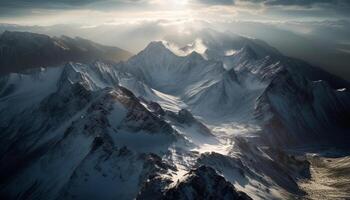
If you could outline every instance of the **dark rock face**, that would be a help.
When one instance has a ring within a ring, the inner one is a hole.
[[[173,182],[169,179],[170,178],[163,176],[168,174],[170,169],[171,170],[176,170],[175,166],[171,165],[163,160],[158,156],[154,154],[151,154],[146,157],[146,161],[143,167],[144,171],[148,171],[147,172],[143,178],[145,180],[141,185],[139,193],[136,199],[139,200],[159,200],[163,198],[163,191],[166,189],[164,188]]]
[[[213,136],[209,128],[206,126],[201,122],[194,117],[191,112],[185,109],[181,109],[177,114],[173,112],[169,111],[165,111],[166,115],[173,120],[183,125],[191,126],[195,126],[200,133],[207,136]]]
[[[178,121],[181,123],[193,123],[191,122],[195,121],[195,119],[191,113],[187,110],[185,109],[183,109],[179,111],[178,114]]]
[[[105,46],[80,38],[71,38],[64,36],[60,38],[50,37],[46,35],[24,32],[13,32],[5,31],[0,37],[0,74],[3,74],[38,67],[43,67],[59,65],[69,61],[82,62],[88,63],[97,60],[119,61],[124,60],[130,57],[131,53],[118,48]]]
[[[138,97],[138,98],[140,102],[141,102],[147,105],[147,108],[153,113],[159,116],[164,116],[166,113],[163,109],[158,103],[153,101],[149,101],[144,98],[141,96]]]
[[[136,132],[140,130],[146,130],[151,133],[155,133],[161,131],[165,133],[171,134],[175,132],[170,125],[160,118],[155,114],[149,111],[141,104],[139,99],[129,90],[123,87],[119,86],[116,90],[116,94],[113,94],[113,98],[117,99],[121,103],[127,108],[128,108],[128,112],[126,117],[123,122],[124,122],[123,127]]]
[[[306,156],[300,156],[290,155],[281,149],[269,149],[266,153],[280,164],[279,165],[290,172],[288,173],[293,175],[293,178],[298,179],[311,178],[310,166],[310,162],[304,157]]]
[[[258,120],[262,121],[265,128],[266,137],[269,142],[277,143],[281,145],[297,145],[311,143],[329,143],[333,142],[340,143],[343,141],[348,141],[350,128],[347,120],[350,116],[350,108],[348,104],[350,97],[349,92],[344,89],[344,91],[333,89],[326,81],[310,81],[302,75],[293,74],[285,69],[277,75],[272,81],[263,94],[258,100],[256,110],[256,115]],[[329,135],[330,131],[335,134]]]
[[[244,200],[248,200],[252,199],[249,196],[242,192],[237,191],[234,187],[221,176],[216,173],[214,169],[204,166],[202,166],[194,170],[190,171],[188,177],[184,181],[179,183],[178,185],[166,192],[166,193],[163,199],[169,200],[194,199],[212,200],[217,199]]]
[[[153,112],[161,116],[165,115],[165,112],[159,104],[155,102],[151,101],[149,104],[149,106],[152,110]]]

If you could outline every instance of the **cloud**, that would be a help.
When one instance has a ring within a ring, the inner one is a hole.
[[[308,7],[318,5],[331,5],[335,6],[338,5],[338,6],[343,5],[350,5],[350,2],[346,0],[269,0],[271,1],[266,1],[266,5],[273,5],[296,6],[301,6]]]
[[[12,16],[27,15],[35,14],[38,10],[42,11],[63,10],[79,10],[83,9],[96,10],[124,9],[128,7],[145,7],[145,5],[149,5],[150,0],[0,0],[0,17]]]
[[[32,0],[28,1],[24,0],[4,0],[0,1],[0,7],[13,8],[61,8],[74,7],[83,6],[97,1],[99,0],[73,0],[75,1],[67,0],[58,0],[54,1],[46,0]]]
[[[350,0],[0,0],[0,23],[8,23],[32,25],[41,25],[66,24],[72,23],[76,24],[93,25],[105,24],[109,21],[115,21],[118,23],[125,21],[131,22],[139,20],[178,19],[205,19],[209,21],[246,20],[307,20],[313,20],[317,18],[321,20],[328,19],[334,20],[343,19],[348,19],[350,16]]]
[[[234,5],[235,1],[234,3],[234,0],[197,0],[198,2],[202,4],[213,5]]]
[[[269,1],[265,1],[265,5],[275,5],[292,6],[296,6],[294,5],[301,6],[309,6],[321,3],[332,3],[335,1],[333,0],[271,0]]]
[[[246,2],[262,4],[268,6],[298,6],[310,8],[314,6],[324,5],[339,6],[348,6],[350,5],[350,1],[346,0],[239,0],[242,2]]]
[[[341,19],[349,19],[350,15],[350,0],[241,0],[237,0],[238,4],[242,4],[248,6],[251,10],[258,9],[262,11],[260,16],[268,16],[273,20],[274,17],[277,20],[287,20],[285,19],[293,20],[297,19],[298,20],[306,19],[311,20],[318,18],[321,20],[328,19],[334,20]]]

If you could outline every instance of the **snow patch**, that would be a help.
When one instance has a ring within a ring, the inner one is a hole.
[[[339,92],[343,92],[347,90],[346,88],[341,88],[336,90]]]
[[[225,56],[232,56],[236,54],[238,52],[236,50],[232,49],[230,50],[225,51]]]

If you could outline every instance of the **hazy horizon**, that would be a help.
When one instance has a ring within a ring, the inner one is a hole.
[[[263,40],[286,55],[307,61],[345,79],[350,80],[350,69],[348,65],[350,61],[350,23],[349,18],[350,2],[343,0],[289,0],[285,1],[277,0],[184,0],[177,1],[173,0],[166,1],[154,0],[110,0],[68,1],[64,0],[54,1],[46,1],[36,0],[28,1],[18,0],[12,1],[6,0],[0,2],[0,31],[9,30],[28,31],[42,33],[54,36],[66,35],[73,37],[77,36],[89,39],[107,45],[116,46],[127,50],[133,53],[137,53],[151,41],[156,40],[175,40],[185,43],[193,40],[198,31],[208,28],[223,32],[229,32]]]

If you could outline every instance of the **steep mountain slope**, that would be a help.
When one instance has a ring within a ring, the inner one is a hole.
[[[298,145],[304,145],[308,143],[321,143],[332,144],[333,142],[346,144],[350,136],[349,134],[350,128],[348,121],[350,114],[350,93],[345,89],[333,89],[326,81],[311,81],[302,76],[300,77],[293,75],[287,71],[283,71],[274,79],[257,102],[256,113],[258,119],[261,119],[265,128],[266,137],[274,143],[284,143]]]
[[[194,84],[203,80],[216,81],[221,74],[225,72],[220,63],[204,60],[201,55],[195,52],[185,57],[181,57],[176,55],[172,52],[161,42],[151,42],[145,49],[128,61],[124,67],[124,69],[145,82],[146,84],[155,89],[165,93],[176,95],[180,95],[186,91]]]
[[[253,108],[254,100],[259,94],[260,88],[249,88],[241,84],[237,77],[236,72],[232,70],[227,71],[223,66],[221,61],[208,60],[198,53],[193,52],[185,56],[179,56],[174,53],[162,42],[152,42],[141,52],[119,67],[123,71],[127,71],[139,80],[147,85],[156,90],[179,99],[184,103],[183,108],[188,108],[197,115],[203,115],[215,117],[230,115],[235,115],[245,119],[252,118],[249,113],[254,113],[251,111],[246,113],[244,109]]]
[[[214,60],[223,62],[224,68],[228,70],[234,68],[237,74],[243,73],[243,80],[247,78],[246,75],[251,73],[257,75],[256,78],[269,81],[273,75],[279,71],[278,68],[287,68],[292,72],[297,73],[301,73],[309,79],[314,81],[319,80],[327,81],[332,87],[344,87],[350,83],[343,80],[336,76],[332,75],[317,67],[312,66],[306,62],[293,58],[286,57],[277,50],[261,40],[252,38],[248,38],[228,32],[224,33],[218,32],[211,29],[205,29],[197,33],[198,37],[194,42],[189,44],[183,48],[179,49],[175,52],[182,51],[184,55],[197,49],[196,46],[199,46],[198,41],[200,41],[201,49],[204,49],[203,56],[210,60]],[[250,83],[253,80],[248,79]]]
[[[87,64],[71,62],[52,68],[38,66],[34,69],[0,76],[0,199],[245,199],[288,199],[303,198],[306,194],[297,183],[311,178],[310,163],[305,155],[290,155],[296,147],[318,147],[322,144],[337,146],[347,143],[349,128],[347,120],[350,116],[348,83],[303,62],[281,55],[277,50],[258,40],[209,32],[201,40],[207,49],[201,53],[191,52],[192,44],[182,49],[189,54],[176,55],[165,42],[152,42],[142,51],[125,62],[116,64],[98,61]],[[76,45],[76,39],[63,38],[58,39],[41,36],[40,43],[44,40],[64,41]],[[83,41],[77,41],[79,47]]]
[[[167,199],[225,199],[250,200],[251,198],[244,193],[236,191],[234,187],[222,177],[217,174],[213,169],[209,167],[202,166],[198,168],[189,172],[189,173],[184,179],[184,180],[175,187],[168,191],[165,195]]]
[[[284,144],[305,145],[311,143],[328,143],[347,141],[349,137],[349,128],[347,121],[350,115],[349,104],[349,83],[303,61],[287,57],[281,54],[276,50],[257,40],[251,40],[237,36],[227,35],[210,31],[200,39],[205,44],[207,49],[203,56],[211,60],[221,61],[228,72],[233,71],[236,79],[240,84],[240,89],[230,85],[229,87],[233,92],[225,94],[233,96],[230,98],[230,103],[248,100],[250,96],[253,97],[255,118],[258,124],[262,125],[264,135],[263,138],[273,143]],[[224,95],[210,95],[203,98],[206,103],[200,110],[212,109],[213,101],[217,100],[212,96],[222,96]],[[251,112],[252,103],[242,109]],[[221,112],[216,105],[214,107],[215,112]],[[222,92],[227,91],[223,88],[214,90]],[[241,92],[243,87],[248,96]],[[244,116],[244,111],[240,110],[239,113]],[[242,108],[242,104],[237,104],[238,108]],[[234,112],[235,107],[231,107],[231,112]],[[226,98],[218,98],[222,101]],[[237,121],[237,119],[231,118],[233,120]],[[226,103],[220,102],[221,105]],[[247,91],[251,91],[250,95]]]
[[[105,46],[80,38],[70,38],[65,36],[59,37],[51,37],[44,35],[25,32],[12,32],[6,31],[0,35],[0,74],[12,72],[17,72],[20,70],[33,68],[59,65],[69,61],[82,62],[88,63],[97,60],[107,60],[116,62],[127,59],[132,55],[128,52],[119,48]]]
[[[100,198],[111,199],[115,198],[128,199],[135,198],[149,178],[158,174],[162,176],[169,177],[162,187],[171,189],[179,170],[178,160],[170,157],[176,157],[191,149],[200,148],[201,144],[207,140],[215,141],[219,144],[206,126],[192,116],[190,112],[182,110],[178,113],[166,112],[156,103],[135,96],[131,91],[119,86],[123,84],[131,88],[139,85],[133,89],[148,88],[135,80],[130,82],[130,75],[111,66],[97,62],[91,65],[85,65],[74,63],[69,63],[59,68],[44,68],[23,74],[10,74],[1,78],[1,106],[0,111],[3,118],[1,122],[1,147],[0,151],[1,169],[0,197],[7,199],[17,198],[42,199],[73,199]],[[30,102],[25,100],[28,95],[33,95]],[[214,185],[216,180],[210,180],[207,184]],[[221,191],[214,195],[225,195]]]
[[[89,169],[92,164],[96,162],[106,167],[113,167],[131,165],[135,168],[128,167],[123,170],[134,170],[135,179],[130,182],[136,190],[131,191],[123,178],[113,179],[114,183],[128,189],[129,193],[122,193],[126,190],[119,190],[108,196],[114,198],[121,194],[126,200],[137,194],[137,183],[148,154],[152,152],[161,154],[172,143],[177,140],[176,132],[163,120],[147,110],[131,92],[126,89],[116,85],[113,89],[105,87],[95,90],[96,80],[91,80],[82,71],[87,66],[77,65],[71,63],[62,68],[53,68],[27,75],[10,74],[4,88],[12,87],[12,90],[3,90],[1,94],[1,116],[8,116],[1,122],[1,139],[2,143],[0,156],[1,162],[1,196],[10,199],[15,197],[24,198],[55,199],[59,196],[71,194],[66,188],[79,184],[79,191],[86,191],[77,195],[84,200],[82,195],[89,191],[89,185],[82,185],[86,175],[76,178],[80,172]],[[44,91],[43,87],[48,90],[29,104],[17,108],[16,112],[11,111],[24,95],[36,90]],[[104,176],[97,167],[92,170],[88,170],[93,178],[103,178]],[[141,146],[135,142],[136,137],[147,143]],[[54,79],[49,74],[54,74],[58,77]],[[42,88],[35,88],[39,84],[43,84]],[[110,158],[97,161],[106,156]],[[157,146],[150,145],[157,141]],[[60,176],[53,176],[56,172]],[[95,65],[96,70],[101,68]],[[9,116],[4,113],[14,114]],[[95,195],[102,197],[100,193]],[[47,83],[52,82],[51,86]]]

